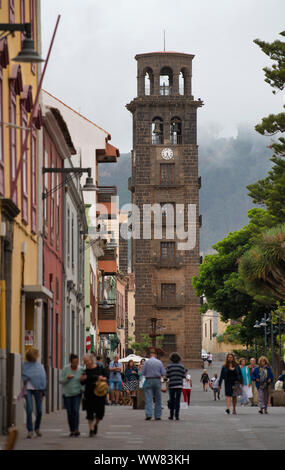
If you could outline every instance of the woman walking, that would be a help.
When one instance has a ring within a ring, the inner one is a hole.
[[[25,358],[26,360],[22,366],[22,379],[24,384],[26,404],[26,410],[27,420],[26,424],[28,432],[27,438],[31,439],[33,435],[33,424],[32,420],[33,404],[33,396],[36,404],[36,411],[35,432],[38,437],[41,437],[40,427],[42,415],[42,399],[45,393],[46,387],[46,374],[43,365],[38,362],[39,354],[39,350],[35,348],[31,348],[27,350]]]
[[[203,391],[208,391],[208,387],[210,379],[208,374],[206,370],[203,370],[201,377],[200,382],[202,382],[203,386]]]
[[[236,416],[236,411],[237,397],[241,391],[241,385],[243,384],[243,380],[241,370],[235,359],[234,354],[228,352],[224,366],[222,368],[219,380],[219,389],[221,389],[221,385],[224,379],[225,385],[226,407],[225,413],[230,414],[231,398],[232,400],[233,412]]]
[[[259,411],[260,414],[263,414],[263,409],[265,414],[268,414],[267,410],[268,404],[268,394],[270,385],[274,380],[273,374],[271,368],[270,368],[268,359],[264,356],[260,356],[258,363],[259,365],[254,370],[252,375],[252,379],[255,380],[256,386],[258,391],[259,405],[260,410]]]
[[[87,413],[87,417],[89,428],[89,437],[93,437],[97,433],[99,421],[103,419],[105,410],[105,396],[108,390],[106,369],[99,363],[94,363],[94,358],[91,356],[85,356],[84,360],[86,367],[82,374],[80,379],[81,385],[85,385],[85,405]]]
[[[183,386],[182,391],[184,399],[184,402],[188,404],[189,407],[190,403],[190,399],[191,395],[192,385],[191,375],[189,373],[189,369],[186,374],[186,378],[183,379]]]
[[[246,360],[245,358],[241,358],[239,362],[240,364],[240,368],[242,373],[243,379],[242,393],[241,400],[241,406],[245,406],[249,403],[249,399],[252,398],[251,374],[249,367],[246,364]]]
[[[80,435],[79,428],[79,412],[81,400],[82,386],[80,382],[80,378],[82,374],[82,368],[79,364],[79,360],[78,356],[74,354],[70,354],[69,362],[71,362],[62,369],[60,382],[63,386],[63,391],[64,405],[67,411],[68,422],[70,430],[70,437],[77,437]]]
[[[183,379],[186,378],[186,372],[184,366],[180,363],[181,359],[178,353],[175,352],[171,354],[170,359],[171,363],[167,365],[166,373],[166,377],[168,380],[169,402],[170,415],[168,419],[173,420],[175,413],[175,419],[179,421],[180,402],[183,384]]]
[[[134,364],[133,360],[130,360],[125,371],[126,380],[125,384],[125,388],[127,392],[128,396],[131,396],[133,400],[133,403],[136,402],[136,393],[139,386],[139,382],[138,380],[139,378],[138,369]]]

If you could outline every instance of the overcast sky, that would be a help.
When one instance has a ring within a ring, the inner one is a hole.
[[[112,142],[123,154],[132,148],[132,130],[131,115],[124,106],[136,96],[136,62],[133,57],[138,53],[163,50],[163,30],[166,29],[166,50],[195,54],[193,65],[193,93],[195,98],[201,98],[206,105],[197,111],[200,130],[210,129],[218,135],[227,136],[236,134],[237,127],[242,123],[256,124],[264,116],[272,112],[280,112],[284,99],[283,94],[273,95],[270,86],[264,83],[263,67],[271,63],[253,42],[256,37],[270,42],[278,37],[278,33],[284,30],[285,0],[79,0],[42,0],[42,27],[43,57],[46,55],[58,14],[62,15],[44,83],[44,88],[110,132],[112,136]]]

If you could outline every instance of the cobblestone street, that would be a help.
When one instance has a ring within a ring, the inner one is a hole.
[[[16,450],[154,450],[158,449],[165,450],[235,450],[239,449],[250,450],[274,450],[284,449],[285,435],[285,408],[275,407],[269,407],[269,415],[259,415],[257,407],[238,407],[236,416],[224,414],[225,404],[223,392],[220,401],[214,402],[212,390],[203,393],[200,381],[201,370],[192,370],[193,388],[190,408],[186,410],[181,410],[180,421],[169,421],[166,400],[167,396],[163,396],[164,406],[162,421],[144,421],[145,415],[143,410],[134,410],[127,406],[107,406],[105,417],[99,428],[98,435],[92,438],[88,438],[88,428],[84,412],[81,412],[80,437],[76,438],[69,438],[66,415],[66,410],[44,415],[41,428],[43,437],[30,440],[26,439],[26,432],[21,432],[16,445]],[[210,369],[211,373],[219,372],[221,364]],[[2,436],[1,445],[3,449],[4,440]]]

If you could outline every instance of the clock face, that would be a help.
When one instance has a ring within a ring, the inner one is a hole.
[[[169,159],[173,158],[173,153],[172,149],[168,148],[164,148],[161,152],[161,154],[162,158],[166,160],[171,160]]]

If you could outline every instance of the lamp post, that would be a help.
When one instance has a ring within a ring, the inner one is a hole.
[[[34,63],[44,62],[44,61],[34,49],[34,41],[32,38],[32,23],[0,23],[0,31],[9,33],[1,36],[1,40],[13,33],[17,31],[23,32],[26,36],[24,40],[23,39],[22,49],[15,58],[11,59],[15,62]]]

